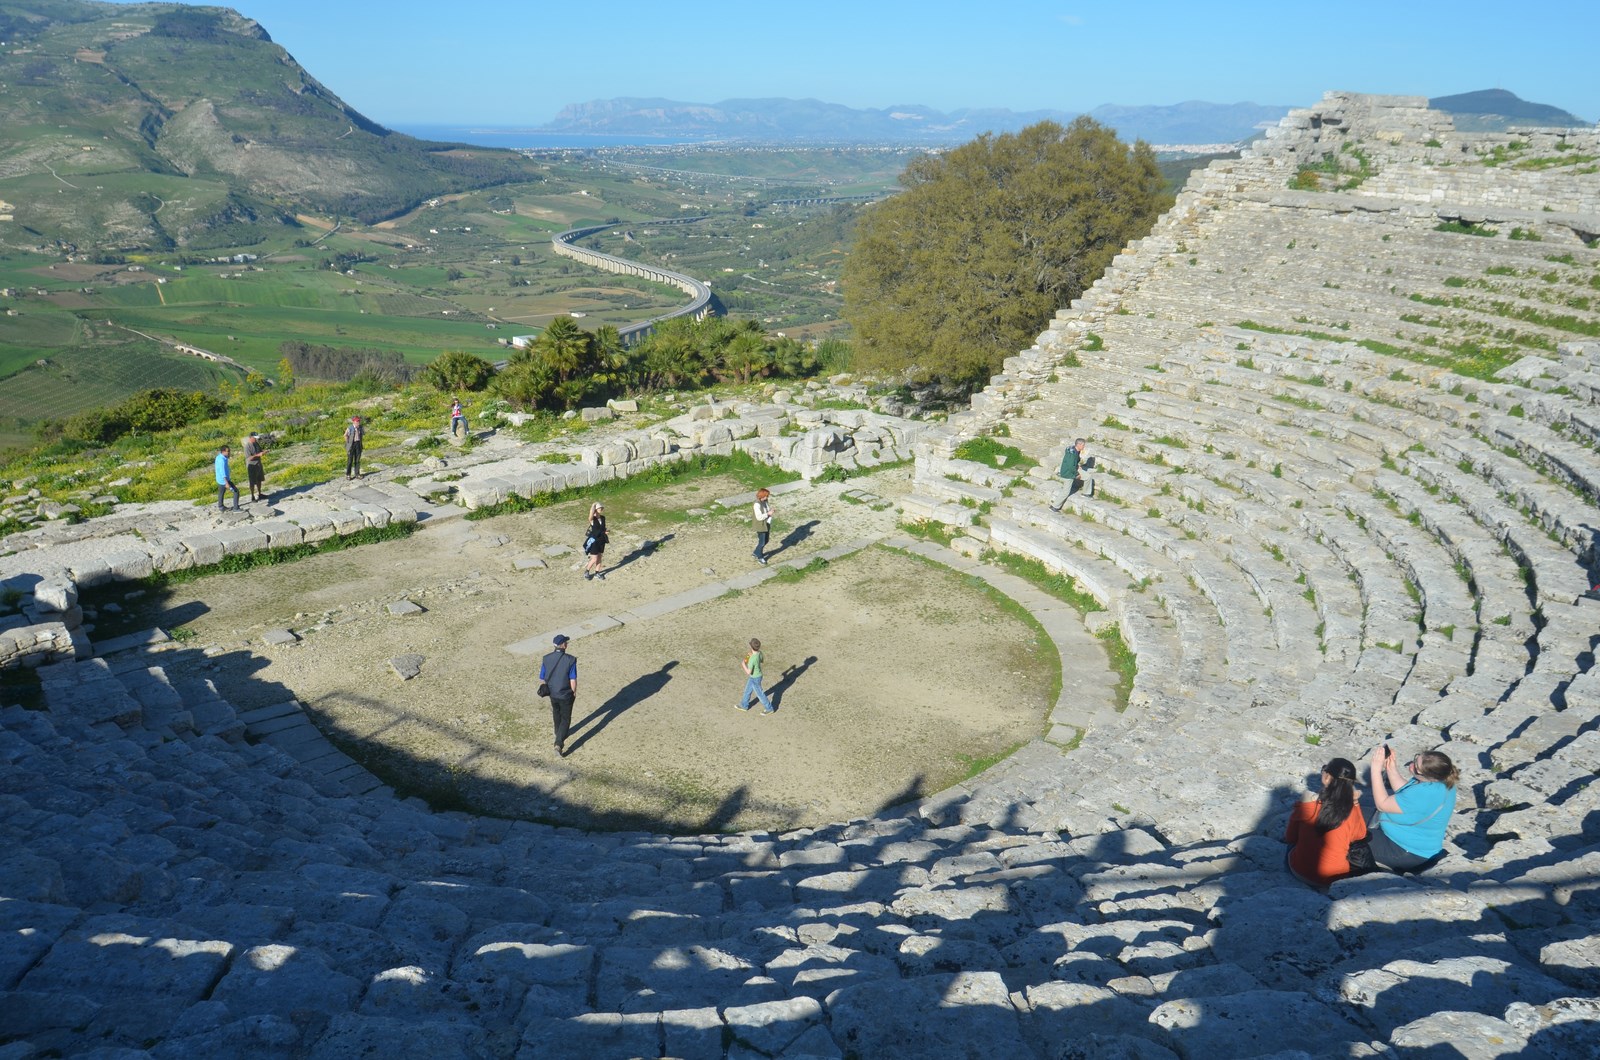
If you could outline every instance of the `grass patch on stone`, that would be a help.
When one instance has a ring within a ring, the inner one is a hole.
[[[935,542],[948,547],[962,532],[960,528],[928,519],[919,519],[900,523],[900,528],[909,536],[922,540]]]
[[[984,756],[957,755],[963,766],[963,781],[970,780],[982,774],[995,765],[1008,758],[1025,745],[1027,741],[1020,741],[999,752]]]
[[[992,468],[1024,469],[1037,466],[1037,462],[1028,457],[1018,448],[1000,443],[988,436],[968,440],[956,448],[953,455],[957,459],[979,463]]]
[[[799,582],[809,575],[826,570],[829,566],[829,561],[820,556],[814,558],[806,564],[798,567],[790,566],[785,567],[768,580],[770,583],[787,584]]]
[[[1071,605],[1082,614],[1105,610],[1098,600],[1091,594],[1079,588],[1074,579],[1064,573],[1051,571],[1039,560],[1013,553],[994,551],[987,556],[988,562],[1028,582],[1037,588]]]
[[[157,572],[141,582],[157,588],[186,583],[219,574],[234,574],[295,561],[313,556],[380,542],[391,541],[410,536],[416,525],[411,523],[392,524],[382,527],[369,527],[348,535],[334,537],[311,544],[301,544],[283,548],[267,549],[226,557],[218,563],[171,572]],[[125,589],[128,583],[121,583],[118,589]]]
[[[741,450],[725,455],[703,455],[672,463],[664,463],[624,479],[614,479],[590,485],[537,493],[530,497],[514,495],[496,504],[484,506],[467,512],[465,518],[474,522],[503,515],[525,513],[580,499],[595,500],[623,497],[701,477],[726,476],[751,489],[799,479],[799,474],[761,463]]]

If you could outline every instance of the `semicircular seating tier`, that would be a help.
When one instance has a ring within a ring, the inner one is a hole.
[[[1595,1053],[1600,977],[1600,821],[1591,780],[1600,764],[1589,548],[1600,466],[1594,443],[1595,349],[1553,321],[1595,314],[1544,300],[1551,287],[1576,300],[1599,274],[1600,182],[1584,164],[1515,168],[1516,161],[1600,154],[1592,132],[1489,139],[1458,134],[1419,100],[1333,95],[1291,117],[1247,157],[1199,172],[1166,218],[919,454],[917,514],[944,518],[981,543],[1038,557],[1092,591],[1139,660],[1128,710],[1069,748],[1036,740],[970,783],[881,816],[775,835],[600,834],[442,812],[376,787],[360,767],[310,770],[316,742],[261,739],[297,707],[238,714],[215,682],[169,680],[160,657],[134,651],[40,668],[43,709],[0,707],[0,1053],[7,1055],[230,1056],[1149,1057],[1406,1054],[1569,1056]],[[1329,755],[1355,757],[1384,739],[1406,752],[1443,747],[1463,769],[1446,859],[1424,877],[1364,876],[1318,894],[1285,874],[1279,834],[1287,811]],[[1514,345],[1493,331],[1513,329],[1530,355],[1490,380],[1450,371],[1442,344]],[[960,441],[1000,426],[1040,468],[997,472],[953,458]],[[1051,511],[1053,463],[1073,435],[1092,440],[1094,486]],[[1367,176],[1342,192],[1288,191],[1287,182],[1331,150]],[[1439,223],[1498,230],[1497,237],[1434,230]]]

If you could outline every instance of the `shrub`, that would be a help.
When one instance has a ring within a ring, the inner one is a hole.
[[[451,351],[442,354],[422,370],[422,380],[442,392],[478,391],[483,389],[494,375],[493,366],[485,359],[464,351]]]

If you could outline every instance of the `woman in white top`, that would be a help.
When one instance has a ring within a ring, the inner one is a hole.
[[[762,566],[768,565],[764,554],[769,540],[772,520],[772,511],[769,499],[770,491],[764,487],[757,491],[753,507],[753,518],[756,535],[756,544],[753,555]]]

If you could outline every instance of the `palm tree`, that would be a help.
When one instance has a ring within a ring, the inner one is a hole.
[[[563,383],[589,368],[592,337],[567,317],[556,317],[535,342],[557,381]]]

